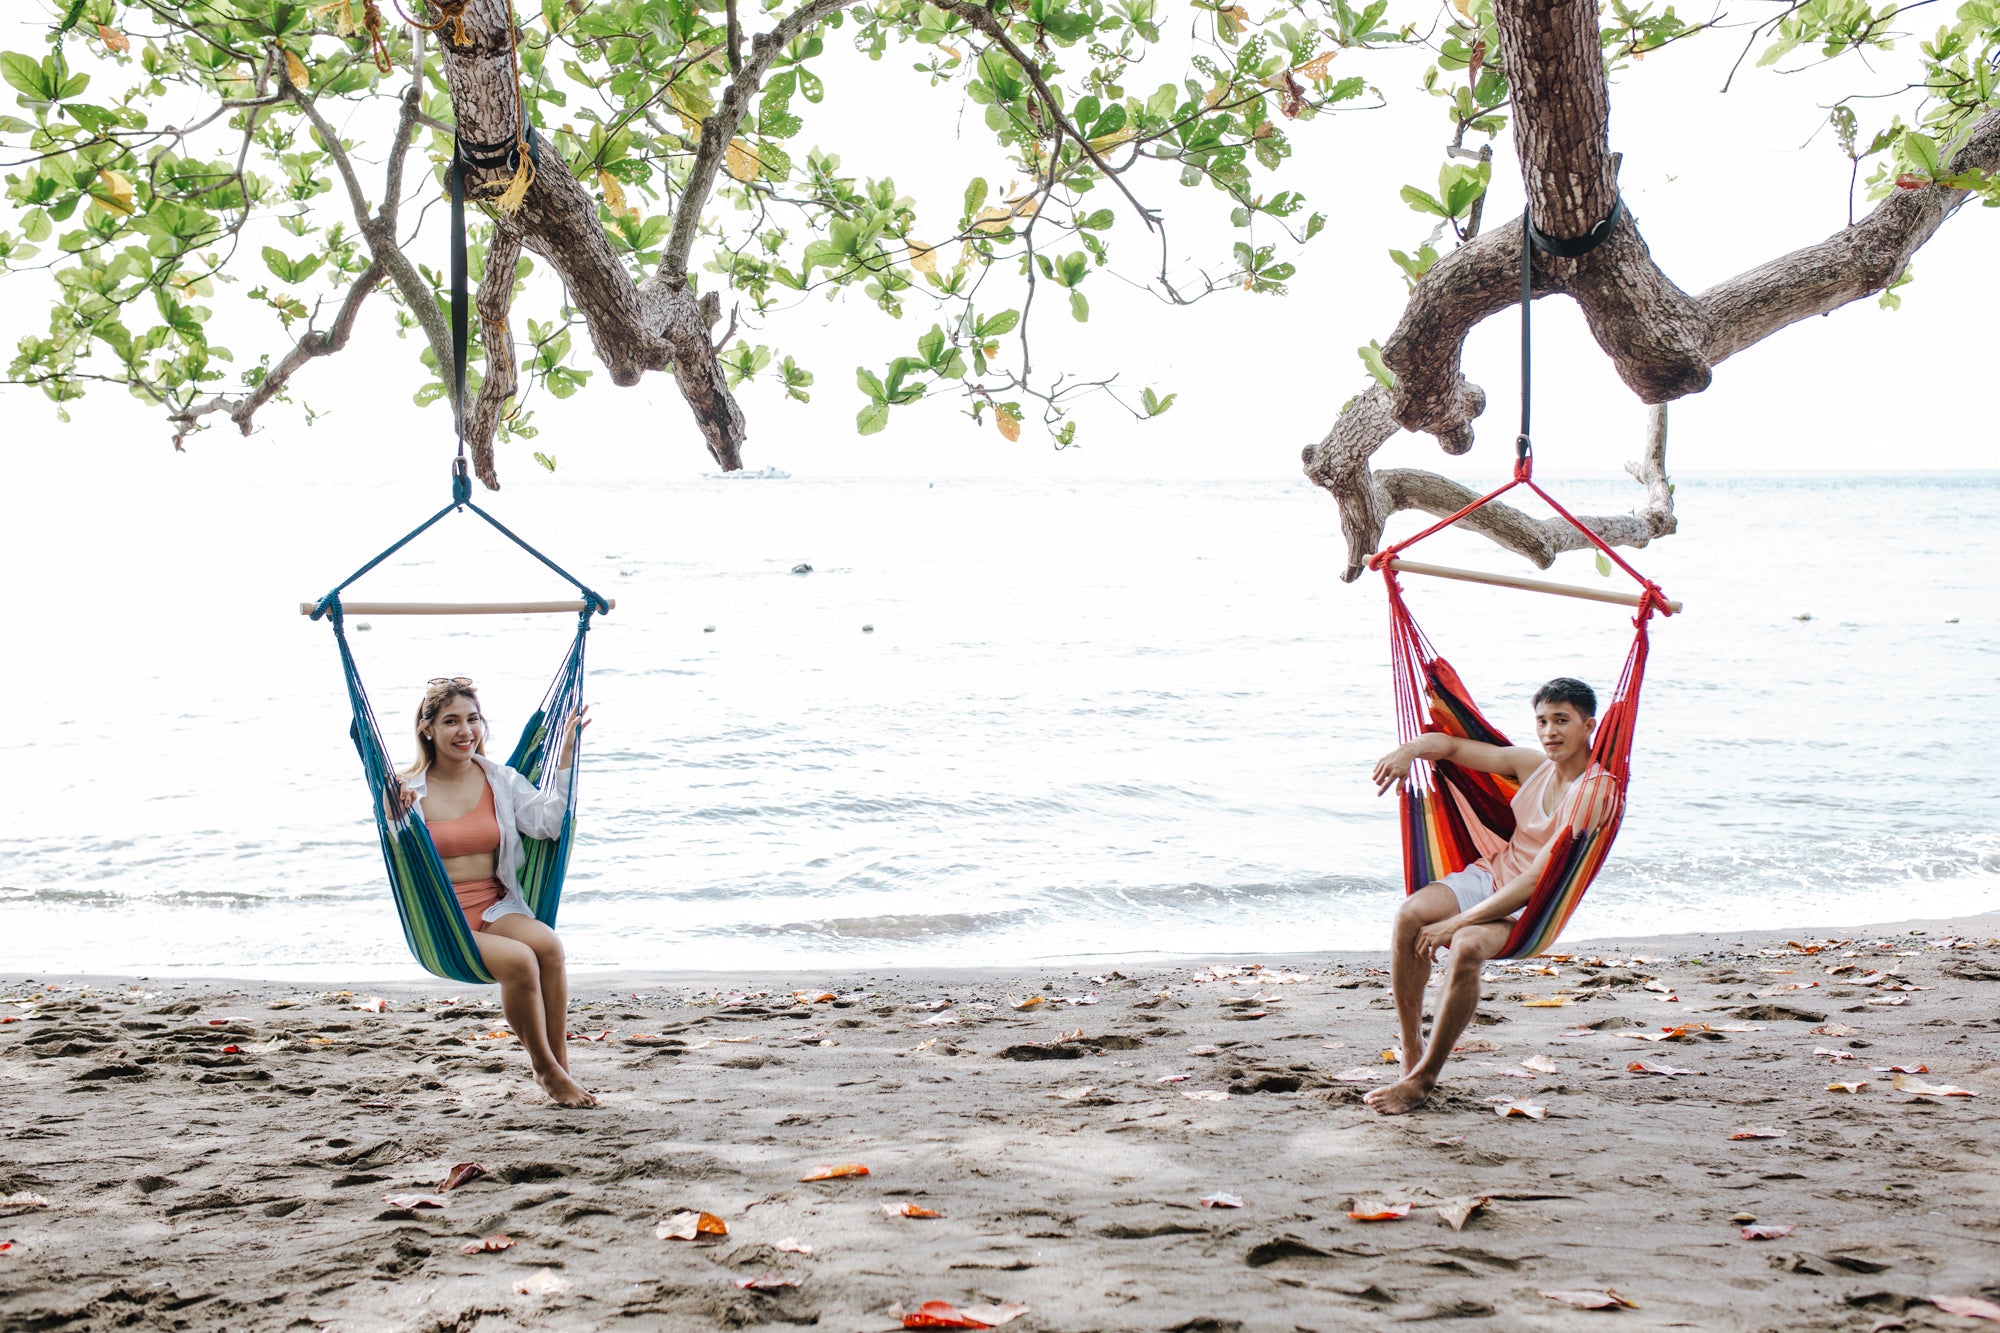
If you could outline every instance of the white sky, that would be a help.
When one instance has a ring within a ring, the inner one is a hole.
[[[856,361],[881,370],[934,321],[916,298],[899,325],[856,298],[834,306],[813,295],[750,336],[796,355],[819,375],[810,407],[788,403],[768,384],[742,391],[752,433],[745,461],[809,475],[1298,476],[1298,450],[1325,432],[1340,403],[1367,383],[1353,349],[1391,330],[1405,296],[1386,249],[1414,249],[1428,226],[1396,198],[1403,183],[1433,187],[1446,123],[1438,104],[1416,90],[1417,59],[1382,52],[1338,63],[1381,84],[1391,107],[1292,125],[1296,153],[1281,181],[1332,219],[1303,255],[1287,298],[1222,293],[1188,309],[1168,306],[1100,271],[1085,284],[1094,317],[1079,327],[1051,300],[1037,331],[1038,364],[1180,394],[1170,414],[1140,426],[1106,404],[1082,410],[1082,449],[1053,451],[1030,422],[1017,445],[968,422],[947,398],[896,411],[885,434],[854,436]],[[1993,467],[2000,417],[1960,406],[1988,382],[2000,270],[1991,262],[1997,213],[1967,208],[1918,255],[1901,311],[1881,312],[1871,299],[1787,331],[1722,365],[1711,390],[1674,408],[1670,471]],[[1726,98],[1717,92],[1742,39],[1725,33],[1672,48],[1625,72],[1613,92],[1612,146],[1624,153],[1624,194],[1664,270],[1690,292],[1840,229],[1846,216],[1846,162],[1820,127],[1832,98],[1862,86],[1859,67],[1789,78],[1749,69]],[[307,369],[297,393],[326,414],[309,430],[296,409],[268,406],[251,441],[213,429],[189,448],[303,476],[439,468],[451,451],[447,410],[413,407],[415,344],[390,337],[387,303],[373,302],[350,351]],[[1010,180],[978,117],[953,91],[929,89],[895,50],[873,67],[833,36],[821,65],[829,100],[808,114],[804,140],[839,152],[854,175],[892,173],[940,238],[970,171]],[[516,494],[574,478],[686,476],[712,466],[669,376],[618,390],[602,375],[567,405],[538,398],[539,441],[504,449],[502,476]],[[1612,471],[1635,452],[1644,417],[1565,299],[1537,302],[1537,446],[1549,472]],[[157,467],[170,433],[158,417],[110,392],[73,409],[75,425],[62,429],[38,392],[7,388],[0,402],[30,429],[11,434],[18,450],[81,452],[97,467],[146,458]],[[1426,437],[1399,436],[1377,456],[1379,464],[1433,466],[1473,480],[1501,473],[1515,409],[1515,314],[1485,323],[1467,344],[1467,373],[1489,393],[1481,444],[1467,459],[1447,460]],[[1223,259],[1232,238],[1215,191],[1184,191],[1163,170],[1132,181],[1142,199],[1166,210],[1178,249]],[[6,344],[45,319],[29,281],[15,278],[0,318]],[[1114,262],[1138,274],[1154,248],[1120,204]],[[1503,139],[1487,216],[1500,219],[1519,208],[1521,188]],[[1141,96],[1172,73],[1162,58],[1130,88]],[[561,472],[549,479],[527,459],[530,447],[556,455]],[[223,334],[243,366],[261,350],[249,336]],[[40,51],[25,24],[5,44]],[[545,310],[554,298],[545,286],[527,304]]]

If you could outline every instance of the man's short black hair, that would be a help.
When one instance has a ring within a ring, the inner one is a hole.
[[[1559,677],[1549,681],[1538,689],[1533,698],[1533,705],[1538,708],[1545,703],[1568,704],[1580,710],[1584,716],[1594,719],[1597,711],[1595,693],[1586,683],[1573,678]]]

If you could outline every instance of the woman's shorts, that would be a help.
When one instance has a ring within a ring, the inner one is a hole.
[[[1485,867],[1475,863],[1462,870],[1442,876],[1438,882],[1451,889],[1456,897],[1461,912],[1468,911],[1475,907],[1496,892],[1496,885],[1490,872]]]

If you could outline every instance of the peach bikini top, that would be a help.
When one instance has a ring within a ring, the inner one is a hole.
[[[492,787],[489,783],[484,785],[479,803],[466,814],[455,819],[428,823],[427,827],[434,846],[440,858],[447,859],[483,853],[497,852],[501,845],[501,832],[497,817]]]

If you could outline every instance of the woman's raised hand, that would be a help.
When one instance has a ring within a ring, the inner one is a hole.
[[[590,724],[589,705],[585,704],[572,718],[567,728],[562,754],[558,767],[566,768],[573,767],[578,735]]]

